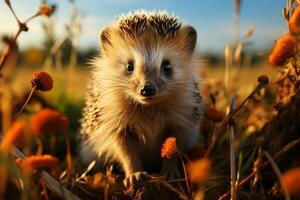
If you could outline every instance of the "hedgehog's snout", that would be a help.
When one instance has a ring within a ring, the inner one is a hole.
[[[156,91],[156,89],[153,83],[149,82],[145,82],[141,87],[140,94],[145,97],[151,97],[151,96],[155,95]]]

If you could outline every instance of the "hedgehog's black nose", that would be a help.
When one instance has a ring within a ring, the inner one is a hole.
[[[150,82],[146,82],[141,88],[141,95],[147,97],[153,96],[156,92],[155,86],[151,83]]]

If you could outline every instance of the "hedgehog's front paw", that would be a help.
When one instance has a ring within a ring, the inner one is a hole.
[[[131,175],[126,176],[123,182],[123,183],[125,186],[126,187],[140,185],[142,182],[143,181],[147,180],[151,177],[147,174],[149,173],[143,172],[137,172],[133,173],[129,174]]]
[[[171,157],[173,158],[167,158],[163,160],[162,167],[160,173],[162,175],[168,179],[172,179],[180,177],[180,175],[178,163],[178,158],[175,156]]]

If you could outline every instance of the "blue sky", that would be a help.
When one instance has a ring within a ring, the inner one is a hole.
[[[84,14],[82,21],[82,34],[79,43],[81,49],[98,46],[98,35],[99,31],[103,26],[107,25],[120,14],[139,9],[154,10],[166,10],[180,17],[184,22],[192,25],[197,29],[198,35],[198,44],[197,48],[202,52],[222,52],[226,44],[233,41],[234,0],[135,0],[77,0],[77,2],[80,12]],[[242,37],[244,32],[253,26],[255,30],[253,37],[250,40],[254,42],[251,48],[257,50],[262,50],[271,46],[276,38],[285,33],[287,29],[285,22],[282,17],[281,12],[286,0],[243,0],[241,6],[240,27],[240,37]],[[65,30],[65,24],[68,23],[71,8],[68,0],[49,0],[49,3],[59,4],[57,12],[52,18],[55,24],[55,30],[58,38],[62,36]],[[30,33],[25,33],[21,36],[19,41],[21,48],[26,48],[32,46],[40,46],[43,38],[43,32],[41,26],[41,19],[36,19],[29,24],[30,29]],[[17,25],[7,7],[5,6],[4,1],[0,1],[0,34],[7,33],[13,33],[17,30]],[[39,0],[30,0],[22,1],[12,0],[13,6],[21,19],[25,19],[37,10],[39,4]]]

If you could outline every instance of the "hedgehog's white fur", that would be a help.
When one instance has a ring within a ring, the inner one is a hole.
[[[128,177],[133,173],[143,170],[144,162],[156,163],[160,158],[160,151],[163,140],[168,136],[176,136],[179,148],[187,149],[198,143],[199,133],[199,118],[201,114],[201,100],[197,85],[198,79],[195,61],[192,55],[195,44],[195,33],[190,28],[182,27],[176,17],[164,12],[153,12],[140,11],[120,17],[115,23],[103,30],[101,36],[102,43],[101,47],[102,51],[101,56],[93,61],[92,81],[89,85],[86,105],[82,121],[82,130],[81,157],[86,163],[98,158],[102,162],[112,161],[120,163]],[[150,80],[157,83],[158,92],[156,102],[147,104],[140,102],[140,97],[136,92],[139,84],[146,80]],[[160,74],[160,64],[164,58],[171,59],[173,71],[172,81]],[[122,70],[127,58],[134,58],[136,65],[135,71],[130,77],[124,74]],[[127,27],[134,28],[131,33]]]

